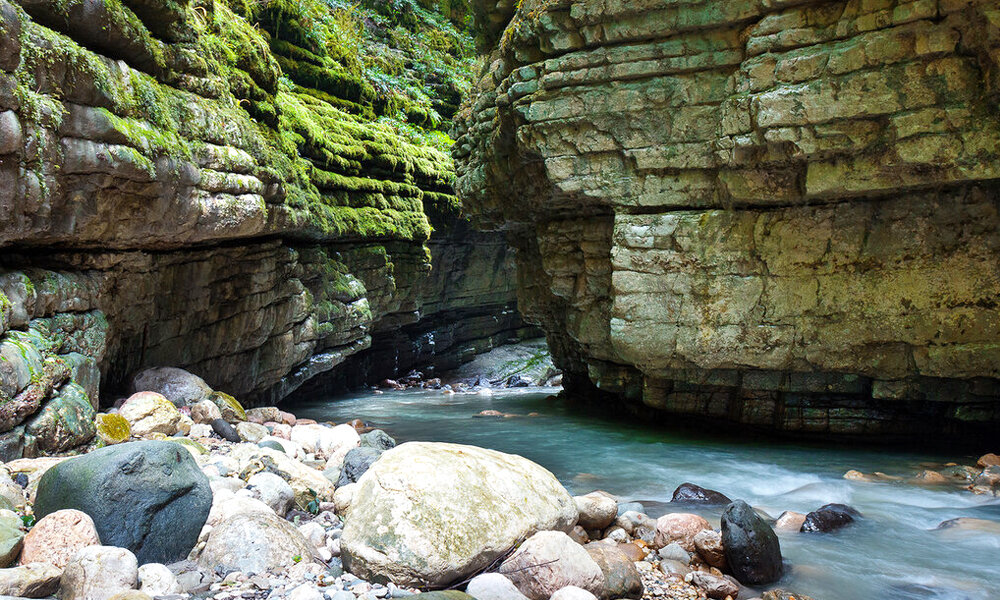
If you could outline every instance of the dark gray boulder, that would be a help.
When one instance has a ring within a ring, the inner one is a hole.
[[[715,490],[707,489],[691,483],[683,483],[674,490],[671,502],[712,505],[717,505],[721,506],[730,504],[732,500],[723,494]]]
[[[779,580],[783,573],[783,566],[779,540],[770,525],[765,521],[745,501],[737,500],[726,507],[721,520],[721,534],[725,557],[732,573],[738,581],[746,585],[757,585],[770,583]]]
[[[177,443],[158,441],[141,441],[110,446],[56,465],[44,474],[39,483],[34,509],[37,519],[61,509],[76,509],[88,514],[93,520],[103,544],[126,548],[135,554],[139,563],[171,563],[186,558],[196,542],[210,511],[213,496],[208,480],[185,448]]]
[[[800,529],[801,532],[831,532],[850,524],[862,516],[860,512],[847,505],[835,503],[831,503],[823,506],[815,511],[808,513]]]
[[[362,446],[350,450],[346,455],[344,461],[336,486],[339,487],[353,483],[358,481],[361,477],[381,455],[384,451],[374,448]]]

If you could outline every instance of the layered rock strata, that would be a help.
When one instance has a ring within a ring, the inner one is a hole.
[[[1000,185],[1000,14],[994,2],[966,0],[781,1],[777,2],[526,0],[520,3],[477,3],[489,50],[486,67],[458,126],[459,193],[482,227],[508,229],[518,252],[520,306],[528,319],[544,327],[568,385],[580,391],[597,388],[655,410],[813,434],[878,434],[930,431],[995,433],[1000,422]]]
[[[470,312],[480,319],[457,336],[468,347],[480,347],[519,329],[505,246],[497,235],[445,233],[463,227],[452,185],[454,173],[445,135],[434,129],[448,113],[454,90],[441,72],[426,104],[379,92],[359,72],[357,60],[320,34],[337,25],[328,4],[184,0],[161,3],[142,0],[0,0],[0,355],[0,432],[9,431],[28,454],[65,450],[68,430],[82,438],[93,437],[93,413],[100,395],[113,400],[137,369],[154,366],[181,366],[249,404],[277,400],[372,344],[373,334],[407,348],[412,340],[387,334],[403,325],[435,330],[426,313]],[[434,261],[451,274],[432,271]]]

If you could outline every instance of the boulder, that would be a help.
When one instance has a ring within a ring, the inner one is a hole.
[[[588,530],[607,528],[617,518],[617,501],[604,493],[594,492],[573,498],[579,514],[579,525]]]
[[[728,506],[722,515],[721,524],[721,541],[730,572],[744,585],[760,585],[777,581],[783,573],[783,566],[779,540],[771,527],[745,501],[737,500]]]
[[[671,513],[657,519],[656,530],[653,545],[657,548],[661,548],[673,542],[677,542],[684,550],[692,553],[697,551],[694,543],[694,537],[699,531],[713,529],[705,519],[697,515],[686,513]]]
[[[96,412],[86,391],[78,384],[70,382],[61,387],[39,412],[25,424],[25,444],[24,455],[31,456],[60,453],[89,442],[95,436],[96,430],[95,420]]]
[[[119,414],[106,414],[102,413],[97,415],[95,420],[96,428],[96,434],[101,443],[105,445],[112,445],[122,443],[128,440],[131,436],[131,427],[128,421]]]
[[[467,585],[466,592],[477,600],[528,600],[507,577],[499,573],[483,573],[473,578]]]
[[[23,565],[35,562],[47,562],[61,568],[65,568],[72,558],[82,549],[89,546],[100,546],[101,542],[93,520],[85,513],[78,510],[66,509],[56,511],[41,518],[25,537],[23,550],[19,562]]]
[[[238,437],[243,441],[256,443],[271,434],[266,427],[260,424],[249,422],[238,422],[235,427]]]
[[[235,427],[225,420],[220,418],[213,421],[210,424],[214,432],[222,438],[230,442],[237,443],[242,441],[240,436]]]
[[[346,515],[354,501],[354,497],[359,487],[357,483],[353,483],[337,488],[334,497],[335,512],[339,515]]]
[[[603,572],[603,582],[601,591],[598,595],[603,598],[621,599],[626,598],[642,598],[644,588],[641,576],[634,563],[623,550],[618,547],[600,543],[591,543],[584,547],[586,551]]]
[[[807,514],[800,529],[803,532],[831,532],[848,525],[861,517],[861,513],[847,505],[831,503]]]
[[[277,515],[283,517],[293,505],[295,500],[294,491],[288,483],[279,476],[268,472],[259,472],[250,477],[247,482],[255,497],[272,509]]]
[[[269,422],[282,423],[281,411],[276,407],[270,406],[268,407],[259,407],[246,410],[247,421],[262,425]]]
[[[208,399],[214,403],[219,409],[223,419],[230,423],[236,423],[246,420],[246,412],[240,403],[232,396],[223,392],[216,391],[211,394]]]
[[[558,590],[571,585],[582,588],[596,595],[601,594],[604,588],[604,575],[600,567],[586,550],[561,531],[542,531],[528,538],[500,567],[499,572],[508,577],[523,594],[532,600],[546,600]]]
[[[383,451],[388,450],[396,446],[396,441],[384,431],[380,429],[376,429],[360,435],[360,446],[365,447],[372,448]]]
[[[675,489],[672,496],[671,502],[694,504],[714,505],[725,506],[732,502],[728,497],[717,491],[705,488],[689,483],[683,483]]]
[[[800,531],[802,526],[806,519],[806,515],[801,513],[790,511],[785,511],[779,516],[774,525],[774,529],[784,531]]]
[[[134,550],[140,564],[151,562],[167,563],[183,559],[194,545],[211,509],[212,494],[207,477],[200,470],[189,452],[175,442],[145,441],[110,446],[55,465],[41,477],[34,508],[36,516],[40,518],[61,509],[78,509],[92,518],[102,543]]]
[[[657,555],[663,560],[671,560],[683,563],[685,565],[690,564],[692,554],[687,551],[677,542],[671,542],[671,543],[658,550]]]
[[[228,518],[212,529],[205,546],[198,559],[198,563],[208,569],[219,569],[224,572],[238,571],[247,574],[261,574],[267,571],[288,568],[302,561],[310,562],[315,556],[315,548],[292,524],[272,514],[237,514]]]
[[[127,549],[108,546],[91,546],[82,549],[71,559],[62,573],[60,588],[60,600],[107,600],[119,593],[132,590],[137,586],[138,572],[137,557]]]
[[[129,397],[119,410],[119,415],[125,419],[130,425],[131,434],[137,437],[144,437],[157,433],[169,436],[177,434],[182,415],[166,397],[154,392],[139,392]]]
[[[0,569],[10,566],[17,558],[22,549],[25,534],[20,529],[22,523],[20,517],[14,512],[3,508],[0,512]]]
[[[727,598],[737,598],[740,589],[739,585],[726,577],[700,571],[695,571],[689,574],[691,583],[697,587],[703,589],[708,597],[715,600],[724,600]]]
[[[349,484],[357,482],[360,478],[381,455],[385,451],[375,448],[362,446],[351,449],[345,456],[339,477],[336,483],[337,487],[345,486]]]
[[[31,564],[10,568],[0,569],[0,595],[5,596],[33,598],[43,598],[53,594],[59,589],[60,581],[63,570],[48,563],[31,563]]]
[[[551,596],[550,600],[597,600],[597,596],[588,591],[575,586],[567,586],[557,591]]]
[[[138,567],[138,580],[140,587],[140,591],[153,597],[181,593],[180,586],[174,574],[165,565],[157,563],[149,563]]]
[[[445,586],[491,564],[521,540],[540,530],[569,531],[578,519],[572,498],[550,472],[522,457],[474,447],[453,444],[410,442],[388,451],[361,477],[347,516],[342,541],[344,566],[365,579],[391,580],[400,585]]]
[[[660,561],[660,562],[658,567],[663,576],[684,579],[692,570],[687,564],[674,560],[664,559]]]
[[[257,514],[266,516],[276,514],[269,506],[260,500],[241,494],[237,495],[230,489],[221,489],[215,493],[210,513],[205,525],[213,528],[232,517],[236,515],[248,515]]]
[[[726,570],[726,559],[722,541],[721,533],[713,530],[702,530],[695,535],[694,542],[697,553],[706,564],[724,571]]]
[[[209,398],[213,392],[203,379],[182,369],[170,367],[144,369],[133,377],[132,388],[134,392],[141,392],[146,391],[155,392],[163,396],[178,407],[191,405]]]
[[[1000,456],[994,453],[989,453],[980,457],[977,462],[977,465],[982,468],[985,468],[989,466],[1000,466]]]
[[[222,413],[214,402],[206,399],[191,405],[191,418],[197,424],[205,424],[209,425],[214,421],[222,418]]]

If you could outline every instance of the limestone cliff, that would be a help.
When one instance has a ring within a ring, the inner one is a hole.
[[[998,432],[1000,405],[1000,9],[990,0],[780,0],[764,2],[641,0],[524,0],[476,3],[488,60],[456,130],[460,196],[483,228],[507,228],[517,249],[521,308],[528,319],[543,326],[572,391],[600,388],[640,406],[768,428],[814,433]]]
[[[497,235],[462,233],[464,225],[452,188],[454,173],[446,130],[468,81],[472,39],[462,30],[460,2],[443,11],[436,3],[399,0],[390,4],[268,0],[0,0],[0,356],[0,433],[24,423],[30,438],[40,407],[81,415],[103,395],[126,392],[131,374],[146,366],[181,366],[246,402],[280,399],[313,376],[331,369],[403,325],[431,333],[455,310],[480,319],[462,335],[453,355],[517,333],[513,288],[505,246]],[[402,333],[397,346],[412,342]]]

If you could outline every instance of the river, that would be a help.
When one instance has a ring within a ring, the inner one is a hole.
[[[923,468],[920,464],[952,461],[974,465],[975,457],[860,448],[849,445],[806,445],[762,439],[738,439],[690,429],[680,431],[601,416],[562,401],[549,399],[552,389],[525,388],[497,391],[491,396],[468,394],[445,395],[438,391],[366,392],[302,403],[288,408],[298,416],[341,422],[358,417],[390,433],[399,443],[416,440],[464,443],[522,455],[550,469],[574,495],[602,489],[627,500],[643,501],[652,517],[671,511],[667,503],[678,484],[690,482],[722,492],[734,499],[740,498],[776,517],[786,509],[805,513],[831,501],[848,504],[863,512],[865,520],[833,534],[778,533],[789,573],[775,586],[811,595],[817,600],[991,600],[1000,599],[1000,533],[933,531],[940,522],[959,517],[975,517],[1000,522],[1000,501],[950,487],[934,488],[898,483],[869,483],[844,480],[847,469],[910,476]],[[473,418],[481,410],[539,416],[507,418]],[[685,510],[700,513],[717,526],[721,510]]]

